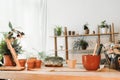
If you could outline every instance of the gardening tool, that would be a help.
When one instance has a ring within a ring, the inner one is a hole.
[[[98,47],[97,55],[100,55],[102,50],[103,44],[100,44],[99,49]]]
[[[120,70],[120,54],[117,54],[113,52],[114,53],[107,53],[106,49],[104,52],[104,53],[106,60],[107,64],[109,67],[109,68],[113,69]]]

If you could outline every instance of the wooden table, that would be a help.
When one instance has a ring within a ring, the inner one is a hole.
[[[81,71],[77,69],[79,71],[74,71],[73,69],[73,72],[71,68],[70,71],[68,70],[65,71],[65,70],[61,68],[61,70],[55,68],[47,70],[47,68],[43,69],[45,68],[40,68],[42,69],[37,69],[30,71],[26,70],[22,71],[0,71],[0,78],[3,79],[7,79],[22,80],[120,80],[120,72],[116,72],[110,71],[105,72],[89,71]],[[53,70],[54,69],[56,70]],[[47,71],[44,71],[45,70]]]

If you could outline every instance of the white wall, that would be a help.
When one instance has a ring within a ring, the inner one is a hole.
[[[10,31],[10,27],[9,29],[8,24],[10,20],[13,25],[13,29],[14,28],[18,30],[23,31],[25,34],[24,38],[22,38],[21,43],[22,41],[22,46],[24,50],[24,53],[26,53],[31,56],[32,54],[32,56],[37,54],[37,51],[33,50],[35,49],[39,51],[44,51],[45,49],[45,43],[46,37],[45,39],[46,35],[45,36],[46,32],[45,30],[46,26],[46,0],[0,0],[0,40],[2,39],[2,35],[1,32],[6,32]]]
[[[55,26],[53,25],[62,25],[63,27],[66,26],[68,27],[68,30],[74,30],[78,31],[82,34],[83,33],[83,29],[82,25],[86,23],[87,21],[89,24],[90,32],[91,34],[94,29],[97,33],[97,25],[100,24],[101,21],[106,20],[108,24],[113,22],[115,25],[115,31],[118,32],[120,31],[120,4],[119,6],[120,0],[47,0],[47,22],[48,32],[48,36],[54,35],[53,34],[53,29]],[[50,46],[46,47],[49,49],[54,48],[53,38],[52,40],[49,36],[48,38],[48,45]],[[61,42],[60,44],[65,44]]]
[[[107,20],[108,23],[114,22],[117,28],[120,24],[120,5],[119,7],[120,0],[48,0],[47,7],[48,11],[47,9],[48,16],[47,14],[48,20],[48,26],[50,27],[54,27],[54,25],[58,24],[63,26],[76,27],[81,27],[81,25],[82,25],[86,22],[87,22],[91,25],[91,29],[96,27],[96,25],[100,23],[103,20]]]

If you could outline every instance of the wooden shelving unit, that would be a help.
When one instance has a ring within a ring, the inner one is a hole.
[[[64,32],[65,30],[64,35],[65,36],[50,36],[54,38],[54,47],[55,51],[54,49],[55,53],[55,56],[59,55],[56,53],[60,50],[57,50],[57,38],[61,38],[61,37],[65,39],[65,50],[64,50],[66,54],[66,60],[70,59],[68,57],[68,51],[69,53],[68,46],[68,37],[76,37],[89,36],[97,36],[98,38],[98,42],[97,42],[99,46],[100,44],[100,36],[105,35],[110,35],[109,40],[111,42],[115,43],[115,36],[113,35],[118,34],[120,33],[115,33],[114,30],[114,24],[112,23],[111,27],[110,25],[110,29],[109,33],[103,34],[100,33],[100,29],[98,26],[98,33],[96,34],[87,34],[73,35],[67,35],[67,31],[68,33],[67,28],[68,27],[64,27]]]

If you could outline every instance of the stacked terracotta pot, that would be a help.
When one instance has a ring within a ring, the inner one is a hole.
[[[35,59],[37,58],[29,58],[27,61],[27,67],[28,71],[29,69],[40,68],[41,68],[41,65],[42,61],[40,60]]]

